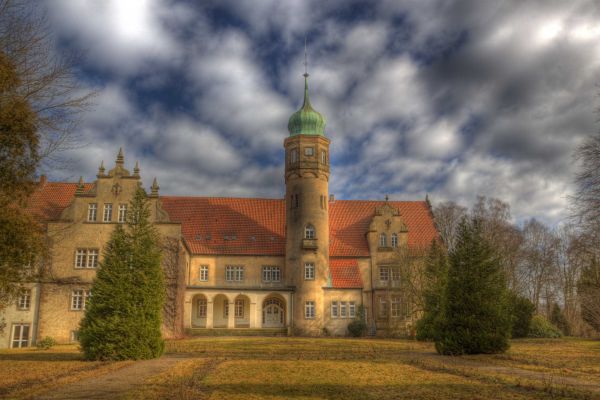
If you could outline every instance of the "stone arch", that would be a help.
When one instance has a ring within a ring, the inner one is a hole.
[[[208,304],[209,300],[206,295],[202,294],[196,294],[192,299],[192,308],[191,323],[193,328],[204,328],[207,326]]]
[[[220,293],[213,296],[213,328],[228,328],[229,312],[229,306],[230,300],[227,295]]]
[[[240,294],[235,297],[233,310],[234,314],[234,323],[236,328],[250,328],[250,298],[246,295]]]

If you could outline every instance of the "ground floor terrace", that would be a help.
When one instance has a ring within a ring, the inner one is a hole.
[[[184,326],[185,330],[196,329],[258,329],[287,328],[291,327],[292,308],[292,291],[268,291],[201,289],[191,289],[186,292],[184,302]]]

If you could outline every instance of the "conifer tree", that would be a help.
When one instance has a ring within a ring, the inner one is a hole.
[[[464,218],[459,226],[456,245],[449,255],[449,266],[447,282],[443,297],[439,321],[436,325],[436,350],[441,354],[453,355],[504,352],[509,346],[511,322],[506,299],[506,284],[499,261],[493,248],[483,237],[481,222],[475,218],[469,219]]]
[[[104,259],[101,263],[92,287],[92,294],[80,327],[80,343],[87,359],[98,360],[147,359],[160,356],[165,348],[161,335],[161,315],[165,292],[158,234],[149,221],[150,212],[148,207],[146,194],[143,189],[139,188],[130,204],[125,227],[117,225],[104,252]]]
[[[435,340],[435,325],[440,313],[441,302],[444,289],[446,284],[448,269],[448,260],[446,251],[438,241],[433,241],[428,252],[425,263],[423,295],[424,309],[424,313],[421,319],[417,323],[416,327],[418,340]]]

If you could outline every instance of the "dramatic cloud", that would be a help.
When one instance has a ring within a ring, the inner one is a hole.
[[[469,205],[480,194],[508,200],[518,221],[533,216],[554,224],[564,219],[575,165],[572,160],[573,149],[586,136],[596,132],[597,85],[600,81],[600,9],[594,0],[520,2],[440,1],[334,1],[330,2],[257,0],[252,2],[210,1],[202,3],[153,0],[96,2],[59,0],[46,3],[62,46],[81,52],[82,85],[99,87],[98,105],[82,120],[81,133],[90,146],[70,153],[79,172],[52,171],[54,179],[76,179],[80,173],[91,180],[101,159],[109,165],[120,146],[124,146],[129,163],[139,158],[146,185],[157,175],[163,194],[281,197],[283,190],[283,141],[287,134],[287,117],[302,104],[303,38],[308,37],[309,81],[312,104],[328,118],[326,131],[332,140],[332,173],[330,189],[339,198],[382,198],[386,193],[397,199],[420,199],[428,192],[434,201],[453,200]]]

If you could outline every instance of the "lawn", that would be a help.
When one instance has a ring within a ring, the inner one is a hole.
[[[167,357],[178,358],[178,362],[168,369],[141,382],[138,389],[125,394],[127,399],[286,399],[436,399],[600,399],[600,341],[572,339],[514,341],[507,354],[458,357],[443,357],[436,355],[431,344],[404,340],[360,339],[260,338],[234,338],[221,337],[167,341]],[[82,361],[76,347],[58,347],[49,351],[27,350],[0,350],[0,397],[25,398],[46,389],[93,376],[99,376],[117,368],[124,368],[118,373],[127,373],[127,363],[94,363]]]

